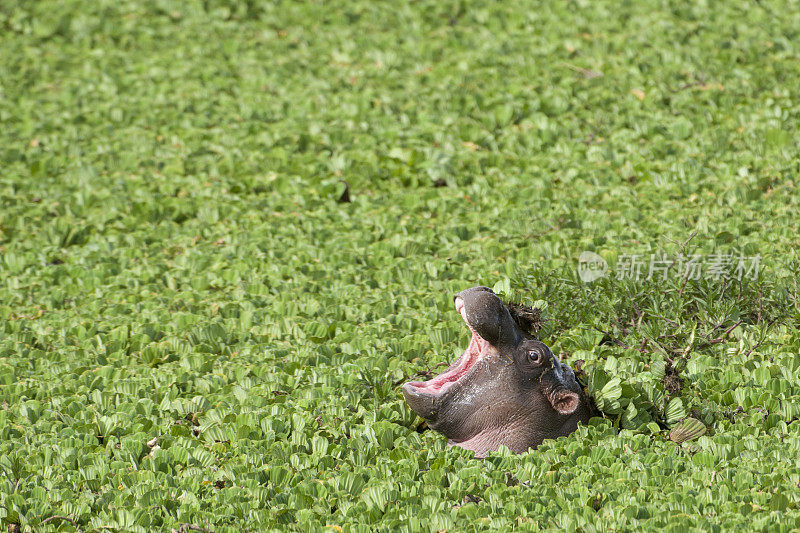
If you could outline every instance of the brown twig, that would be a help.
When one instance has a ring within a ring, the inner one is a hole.
[[[622,336],[626,336],[630,334],[630,330],[629,330],[621,323],[617,320],[612,319],[611,321],[611,325],[612,325],[619,329],[619,331],[624,335]]]
[[[760,339],[752,348],[747,351],[744,355],[745,358],[749,357],[753,351],[754,351],[760,346],[764,339]]]
[[[680,252],[681,256],[685,255],[684,254],[685,248],[692,239],[697,235],[698,231],[694,230],[687,238],[686,240],[679,244],[677,242],[667,239],[674,243],[679,245]],[[681,286],[678,292],[678,296],[682,295],[688,280],[688,276],[684,276]]]
[[[722,335],[714,339],[708,340],[709,344],[718,344],[724,342],[726,336],[734,329],[744,321],[740,319],[731,326],[724,331]]]
[[[57,519],[71,523],[73,526],[77,528],[78,526],[77,522],[73,519],[62,515],[54,515],[49,517],[41,522],[42,525],[50,522]]]
[[[676,328],[680,326],[680,324],[660,315],[656,315],[651,313],[649,316],[662,319],[663,320],[668,323],[673,327]]]
[[[423,377],[429,379],[435,374],[429,367],[428,369],[419,371],[409,376],[405,376],[397,381],[393,382],[393,388],[404,382],[410,378],[417,377]],[[435,369],[439,367],[449,365],[445,362],[441,362],[433,367]]]
[[[188,531],[199,531],[205,533],[212,533],[211,530],[196,525],[190,524],[181,524],[177,529],[173,528],[170,533],[185,533]]]
[[[671,349],[669,350],[661,344],[657,338],[655,339],[648,339],[653,343],[656,348],[660,349],[668,363],[674,366],[675,362],[670,355],[675,355],[675,350]]]
[[[572,70],[579,73],[587,79],[590,79],[603,76],[603,73],[601,72],[576,66],[565,62],[562,62],[563,65]]]
[[[635,323],[632,319],[632,324],[633,326],[638,328],[640,325],[644,314],[636,304],[635,299],[632,299],[631,302],[636,314],[636,318]]]
[[[684,290],[687,282],[688,280],[688,276],[684,276],[683,279],[681,286],[678,292],[678,296],[682,296]]]
[[[665,237],[666,239],[674,244],[678,245],[682,252],[686,245],[697,235],[698,231],[694,230],[689,236],[686,240],[681,243],[672,240],[667,237]]]
[[[766,339],[767,333],[771,327],[779,319],[775,318],[770,321],[765,330],[765,332],[753,347],[748,350],[744,355],[745,358],[750,356],[752,352],[756,350]]]
[[[613,342],[619,346],[625,349],[633,349],[638,351],[641,353],[652,353],[648,351],[641,348],[632,347],[626,344],[617,338],[609,332],[596,327],[594,329],[599,332],[605,335]]]

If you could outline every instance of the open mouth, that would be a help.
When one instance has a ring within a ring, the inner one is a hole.
[[[462,298],[456,298],[455,303],[456,309],[462,317],[472,333],[469,345],[463,353],[445,372],[426,382],[410,382],[405,384],[419,394],[440,395],[456,383],[472,369],[485,355],[485,348],[489,345],[468,323]]]

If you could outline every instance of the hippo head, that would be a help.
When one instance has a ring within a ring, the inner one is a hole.
[[[478,458],[504,444],[517,454],[536,447],[545,439],[568,435],[576,429],[578,422],[588,422],[591,412],[588,401],[571,368],[560,362],[547,346],[520,328],[506,305],[487,287],[474,287],[457,294],[454,299],[456,311],[461,315],[472,333],[472,338],[466,350],[445,372],[426,382],[409,382],[403,385],[402,391],[408,405],[433,429],[448,437],[448,444],[474,450]]]

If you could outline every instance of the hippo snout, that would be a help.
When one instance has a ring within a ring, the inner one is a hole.
[[[418,390],[425,387],[423,382],[407,382],[402,387],[402,392],[406,402],[413,411],[422,418],[428,420],[432,419],[436,412],[434,407],[435,401],[435,396]]]

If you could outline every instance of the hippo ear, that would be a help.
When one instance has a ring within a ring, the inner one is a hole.
[[[562,415],[570,415],[577,409],[580,399],[577,393],[565,390],[566,391],[561,391],[555,394],[551,397],[551,402],[554,409]]]

